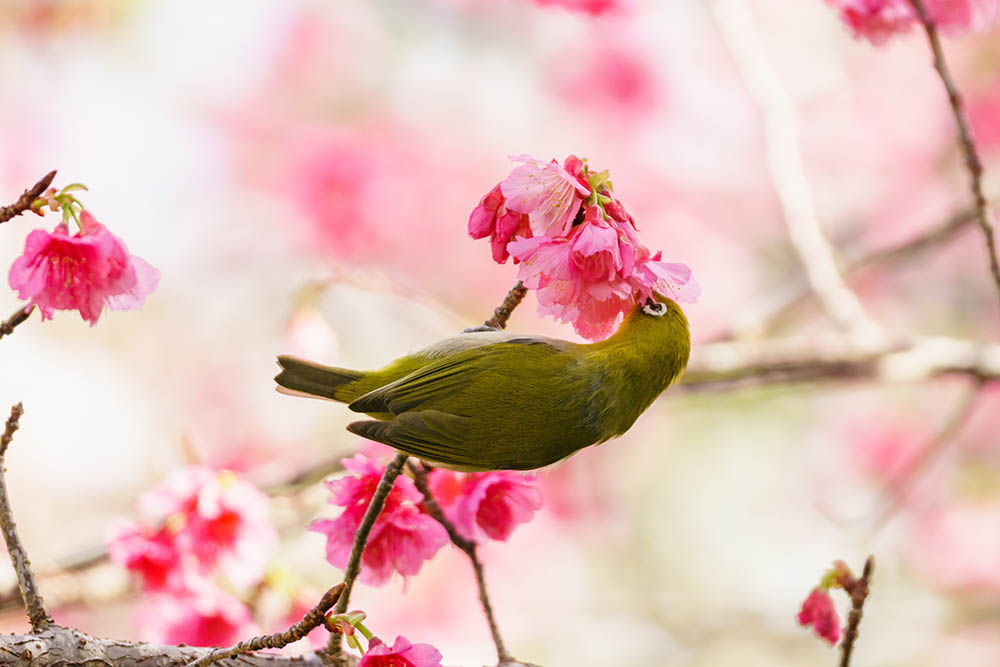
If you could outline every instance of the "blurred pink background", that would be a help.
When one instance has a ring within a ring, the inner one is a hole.
[[[292,590],[319,593],[342,576],[323,559],[323,537],[304,530],[311,518],[331,515],[322,485],[281,486],[297,475],[350,455],[363,443],[343,429],[353,413],[328,403],[292,399],[273,392],[274,355],[291,352],[345,367],[369,368],[486,319],[516,279],[515,267],[491,262],[488,243],[467,237],[469,211],[512,167],[506,156],[526,152],[548,160],[575,153],[612,172],[617,194],[636,218],[645,245],[690,266],[704,289],[700,303],[686,308],[696,346],[765,313],[778,294],[805,282],[768,169],[762,121],[708,2],[633,0],[596,15],[520,0],[129,2],[0,0],[0,203],[7,203],[52,168],[58,185],[83,180],[87,207],[163,274],[159,288],[139,311],[106,314],[93,329],[72,312],[27,322],[1,344],[0,406],[23,400],[26,412],[7,460],[10,491],[20,530],[58,620],[107,637],[139,637],[131,615],[142,595],[124,571],[105,562],[70,572],[64,566],[99,551],[114,517],[133,517],[137,496],[186,462],[233,468],[272,492],[270,512],[282,538],[270,570]],[[828,385],[692,394],[668,391],[628,434],[541,474],[546,507],[508,540],[482,549],[501,630],[516,657],[543,665],[833,665],[833,651],[795,625],[797,607],[834,558],[858,568],[871,552],[879,563],[855,658],[858,665],[995,665],[1000,661],[1000,395],[993,387],[976,395],[967,423],[916,475],[905,474],[969,389],[964,379],[915,383]],[[824,2],[747,1],[768,60],[796,110],[804,167],[823,229],[840,255],[851,258],[913,237],[969,207],[969,195],[948,107],[920,33],[877,47],[855,40]],[[868,269],[852,281],[870,315],[890,332],[994,341],[1000,320],[979,234],[973,227],[907,263]],[[406,583],[357,588],[353,599],[378,635],[433,643],[449,665],[492,664],[495,658],[465,556],[449,547]],[[1000,181],[1000,29],[945,42],[984,154],[988,197]],[[0,265],[9,267],[32,228],[56,222],[20,217],[1,228]],[[571,327],[539,318],[530,294],[510,328],[575,339]],[[812,303],[781,324],[778,335],[803,335],[833,329]],[[257,621],[279,625],[286,601],[263,601]],[[7,607],[1,629],[26,629],[22,613]],[[20,304],[9,290],[0,295],[3,316]],[[14,573],[0,566],[0,583],[9,588]]]

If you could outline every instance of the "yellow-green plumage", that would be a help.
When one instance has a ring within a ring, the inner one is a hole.
[[[611,338],[592,344],[578,344],[550,338],[496,331],[461,334],[400,358],[380,370],[362,372],[329,367],[286,356],[277,358],[282,370],[275,379],[285,393],[310,395],[348,403],[351,410],[368,414],[375,420],[353,422],[348,430],[433,463],[460,470],[533,469],[552,464],[589,445],[600,443],[627,431],[650,403],[684,371],[691,346],[686,318],[675,302],[658,296],[662,310],[637,306]]]

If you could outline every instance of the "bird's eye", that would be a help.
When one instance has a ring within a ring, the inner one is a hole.
[[[662,316],[667,312],[667,305],[661,302],[656,302],[649,300],[643,307],[643,312],[649,315],[657,317]]]

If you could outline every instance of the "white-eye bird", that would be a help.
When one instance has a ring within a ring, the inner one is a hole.
[[[674,301],[654,293],[654,298],[637,305],[608,340],[587,344],[497,330],[461,334],[408,354],[375,371],[356,371],[326,366],[289,356],[277,357],[282,370],[276,377],[278,392],[324,398],[346,403],[351,410],[367,414],[374,419],[350,423],[347,429],[359,435],[390,446],[401,452],[447,468],[466,471],[538,469],[561,460],[587,446],[600,443],[626,432],[656,397],[681,375],[689,359],[690,339],[687,319]]]

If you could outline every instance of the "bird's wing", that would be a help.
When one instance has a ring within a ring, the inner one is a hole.
[[[383,443],[406,453],[437,464],[456,469],[469,471],[482,469],[481,465],[472,457],[466,433],[471,419],[434,410],[425,410],[417,412],[407,412],[390,421],[361,421],[348,424],[348,430],[368,439]]]
[[[390,412],[396,415],[418,408],[429,400],[437,399],[467,387],[504,358],[504,353],[513,353],[523,357],[527,350],[522,346],[531,346],[534,354],[544,356],[561,353],[565,342],[539,337],[524,336],[511,338],[501,342],[456,351],[441,358],[429,361],[426,365],[400,379],[365,394],[349,404],[350,410],[366,413],[379,413]]]

